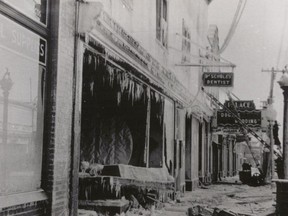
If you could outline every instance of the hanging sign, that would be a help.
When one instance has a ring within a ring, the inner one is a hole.
[[[202,80],[203,78],[203,86],[214,87],[233,87],[233,83],[234,75],[233,73],[229,73],[213,72],[204,72],[203,75]]]
[[[233,110],[233,106],[234,103],[234,107],[238,110],[255,110],[256,108],[256,107],[253,100],[239,100],[233,101],[233,103],[230,101],[226,100],[224,104],[224,106],[225,106],[231,110]]]
[[[240,128],[239,127],[237,128],[233,128],[231,127],[227,128],[221,127],[217,127],[219,128],[214,128],[213,130],[213,134],[241,134],[242,132]]]
[[[254,110],[250,111],[248,110],[238,110],[237,115],[239,116],[243,123],[250,127],[261,127],[261,110]],[[224,110],[220,110],[218,111],[217,112],[217,127],[235,127],[239,126],[239,123],[238,122],[231,114]]]

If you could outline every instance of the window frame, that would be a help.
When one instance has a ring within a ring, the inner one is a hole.
[[[49,19],[47,18],[46,17],[47,21],[46,25],[43,24],[34,20],[16,9],[8,4],[2,1],[0,1],[0,13],[4,15],[17,23],[30,30],[42,37],[46,39],[46,41],[48,41],[47,39],[49,34],[48,27],[47,29],[49,22],[48,24]],[[49,14],[49,5],[47,1],[47,10],[46,8],[47,13],[46,15],[48,18]]]
[[[49,23],[50,11],[50,7],[51,1],[49,0],[46,1],[46,24],[40,22],[31,18],[20,11],[19,11],[14,7],[0,0],[0,14],[30,31],[36,34],[41,38],[43,38],[46,42],[46,60],[45,73],[41,79],[41,83],[38,83],[38,85],[42,85],[41,87],[44,92],[41,92],[42,96],[43,109],[42,111],[43,127],[45,127],[45,123],[46,85],[47,85],[46,81],[46,77],[48,73],[49,69],[48,61],[50,41],[49,38],[50,33],[49,29],[50,21]],[[41,189],[34,191],[27,192],[15,193],[8,195],[0,195],[0,213],[2,208],[6,208],[27,203],[34,202],[40,202],[48,199],[48,198],[45,192],[42,188],[44,187],[40,184]],[[45,154],[42,154],[42,162],[40,178],[43,182],[43,165],[45,158]],[[42,138],[43,142],[42,143],[42,151],[45,147],[45,143],[44,139],[45,135],[43,130]]]
[[[163,47],[168,48],[168,0],[156,0],[156,37],[157,41],[159,41]]]

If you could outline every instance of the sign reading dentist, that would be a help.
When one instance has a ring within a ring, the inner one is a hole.
[[[214,87],[233,87],[233,77],[234,79],[233,73],[229,73],[213,72],[204,72],[203,75],[202,80],[203,78],[203,86]]]

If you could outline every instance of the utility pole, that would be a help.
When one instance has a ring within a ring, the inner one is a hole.
[[[275,178],[274,177],[275,170],[274,153],[274,146],[273,127],[273,123],[275,123],[274,114],[272,113],[276,111],[273,110],[273,102],[274,102],[273,98],[274,82],[276,77],[276,73],[278,72],[282,72],[283,73],[287,70],[285,66],[285,70],[278,70],[280,69],[275,70],[272,66],[272,69],[270,70],[263,70],[262,68],[262,72],[269,72],[271,73],[270,88],[269,95],[267,101],[268,106],[267,109],[269,109],[270,113],[267,115],[272,115],[270,116],[266,116],[268,117],[269,127],[270,146],[270,159],[269,157],[271,164],[271,179]]]

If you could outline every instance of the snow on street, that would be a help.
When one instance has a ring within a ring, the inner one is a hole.
[[[266,185],[257,187],[252,187],[247,185],[243,185],[239,180],[237,176],[232,178],[221,179],[224,180],[220,183],[203,187],[191,192],[187,192],[184,197],[180,198],[180,202],[165,204],[165,207],[161,215],[173,215],[177,216],[186,215],[187,209],[191,207],[199,205],[208,209],[213,212],[213,209],[217,207],[217,208],[231,211],[240,215],[244,215],[263,216],[268,215],[275,212],[275,199],[276,195],[272,193],[276,191],[276,189],[270,185]]]

